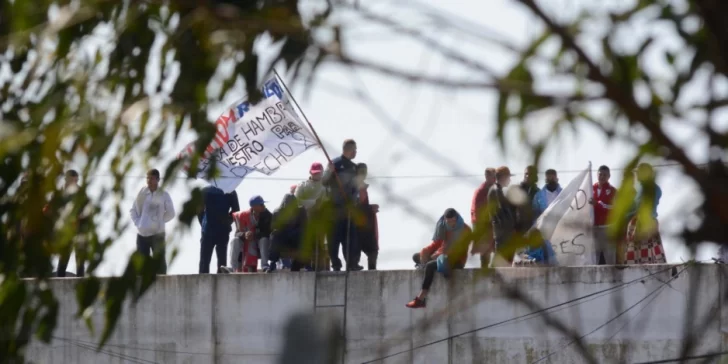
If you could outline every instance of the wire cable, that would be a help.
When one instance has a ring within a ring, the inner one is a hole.
[[[482,173],[476,174],[424,175],[392,175],[368,176],[367,179],[441,179],[464,178],[474,178],[483,177]],[[283,177],[261,176],[247,176],[243,179],[277,181],[301,181],[302,177]],[[682,165],[678,163],[669,163],[665,164],[661,164],[651,165],[655,168],[661,168],[678,167]],[[556,170],[560,174],[582,173],[585,169],[577,170]],[[110,174],[96,174],[89,175],[85,178],[95,178],[99,177],[106,178],[115,178]],[[125,175],[121,178],[138,179],[145,179],[146,176]],[[183,176],[174,176],[166,178],[181,179],[190,179],[189,177]],[[625,168],[611,168],[610,171],[625,171]],[[240,177],[221,176],[216,178],[220,179],[229,178],[238,178]],[[698,164],[699,168],[708,164]],[[515,175],[521,175],[518,173],[511,173]]]
[[[137,364],[157,364],[157,362],[135,357],[105,349],[98,349],[93,345],[85,344],[79,340],[69,339],[54,336],[54,338],[60,340],[69,342],[75,345],[80,348],[86,349],[95,352],[99,352],[110,356],[114,358],[118,358],[124,360]]]
[[[530,316],[543,314],[555,308],[571,304],[575,302],[605,293],[619,288],[625,286],[630,285],[674,268],[680,266],[687,264],[686,262],[678,265],[671,265],[667,268],[663,269],[612,287],[585,295],[551,306],[526,314],[515,317],[467,331],[413,347],[413,348],[404,350],[375,359],[363,362],[362,364],[368,364],[381,361],[402,354],[414,351],[426,347],[450,340],[455,338],[491,328],[507,323],[513,322]]]
[[[728,355],[728,351],[706,354],[694,356],[687,356],[678,358],[658,360],[652,361],[639,362],[633,364],[658,364],[678,362],[682,362],[688,360],[705,359],[709,359],[722,356],[724,355]]]
[[[675,279],[688,268],[686,267],[673,276],[671,279],[666,282],[661,282],[662,284],[634,304],[629,307],[599,326],[593,330],[569,342],[565,345],[556,350],[553,351],[535,361],[531,362],[531,364],[535,364],[540,362],[548,358],[557,353],[562,351],[574,343],[582,340],[586,337],[599,330],[617,319],[622,316],[647,299]]]

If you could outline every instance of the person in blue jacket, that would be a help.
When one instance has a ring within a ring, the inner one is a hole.
[[[563,188],[559,185],[557,172],[553,169],[548,169],[545,173],[546,184],[537,192],[532,201],[532,207],[534,214],[536,220],[550,205],[558,196],[561,192]],[[555,253],[551,245],[550,241],[544,239],[542,247],[537,248],[529,247],[527,251],[528,257],[540,263],[555,264]]]
[[[211,261],[213,250],[216,251],[218,267],[227,266],[227,248],[233,221],[232,213],[240,211],[239,200],[236,192],[226,193],[219,188],[210,185],[202,189],[204,204],[204,208],[198,216],[198,220],[201,226],[201,232],[199,270],[199,274],[208,273]]]

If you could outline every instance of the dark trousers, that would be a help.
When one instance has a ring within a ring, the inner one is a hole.
[[[57,277],[65,277],[71,253],[69,252],[61,255],[59,258],[57,269]],[[78,252],[75,257],[76,263],[76,277],[83,277],[85,274],[85,262],[79,258]]]
[[[217,258],[217,266],[227,266],[227,250],[229,234],[220,233],[218,234],[203,234],[201,240],[200,249],[199,272],[201,274],[206,274],[210,272],[210,266],[213,250],[215,250]]]
[[[375,270],[377,269],[377,265],[378,251],[376,250],[363,250],[362,253],[364,253],[367,257],[367,261],[368,265],[367,269],[370,270]]]
[[[297,232],[285,232],[283,233],[275,233],[271,235],[271,252],[269,257],[270,265],[270,270],[276,270],[276,263],[283,258],[291,258],[291,271],[300,271],[306,264],[300,260],[299,254],[300,242],[301,238]]]
[[[358,243],[355,224],[351,223],[349,219],[345,217],[337,219],[334,223],[332,230],[329,232],[327,237],[328,249],[332,267],[335,270],[341,270],[342,263],[339,257],[339,245],[342,245],[344,256],[347,261],[347,267],[354,267],[358,265],[361,253]],[[347,244],[347,234],[348,236],[348,247]]]
[[[425,275],[422,286],[422,290],[429,290],[433,282],[435,274],[437,271],[437,259],[432,259],[424,264]],[[461,263],[452,263],[448,261],[447,265],[454,269],[461,269],[465,266]],[[421,264],[420,257],[420,253],[413,254],[413,260],[417,265]],[[446,272],[442,274],[447,278],[449,278],[449,270],[451,269],[446,269]]]
[[[156,273],[161,274],[166,274],[167,266],[165,252],[165,235],[163,234],[156,235],[145,237],[137,234],[137,252],[146,257],[151,257],[153,252],[154,258],[161,257],[161,262]]]
[[[363,253],[367,256],[368,270],[376,270],[378,254],[378,247],[376,235],[376,226],[375,222],[376,217],[375,214],[364,211],[364,216],[366,216],[366,223],[362,226],[358,226],[356,231],[357,243],[362,253]]]

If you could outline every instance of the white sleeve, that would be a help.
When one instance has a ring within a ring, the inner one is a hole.
[[[130,214],[132,222],[138,227],[139,225],[139,220],[141,216],[141,212],[137,210],[137,202],[139,198],[139,194],[141,194],[143,190],[144,189],[142,189],[134,200],[133,204],[132,202],[132,207],[130,211]]]
[[[172,220],[175,216],[175,212],[174,208],[173,203],[170,196],[166,191],[164,194],[164,216],[163,218],[165,223],[166,223]]]

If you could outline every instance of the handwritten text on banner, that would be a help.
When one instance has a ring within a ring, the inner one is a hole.
[[[207,180],[227,193],[233,191],[249,173],[256,172],[271,175],[293,159],[307,150],[318,146],[314,137],[304,125],[293,108],[288,97],[280,86],[276,79],[272,78],[264,84],[262,89],[263,97],[257,104],[250,104],[246,98],[236,103],[218,118],[215,124],[217,130],[213,140],[204,152],[200,161],[197,177]],[[219,172],[215,179],[208,180],[207,172],[214,161]],[[178,156],[184,158],[194,154],[194,143],[190,143]],[[189,169],[189,161],[186,161],[185,169]]]
[[[541,233],[544,239],[550,242],[556,255],[556,259],[561,266],[579,266],[596,264],[595,245],[592,231],[593,219],[593,206],[588,202],[592,197],[591,163],[588,168],[577,175],[562,191],[556,199],[537,220],[535,226]]]

